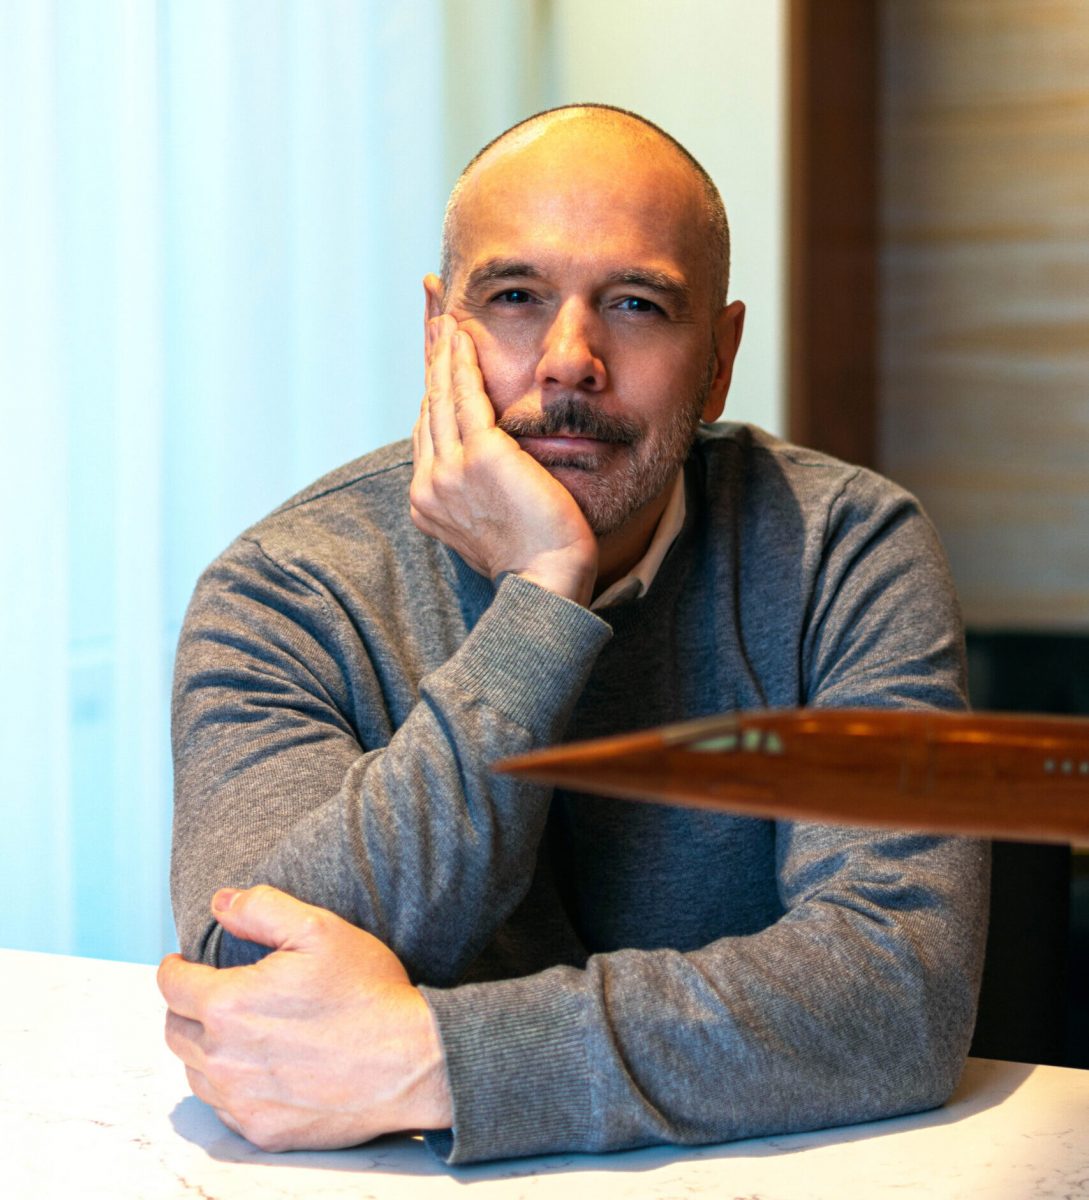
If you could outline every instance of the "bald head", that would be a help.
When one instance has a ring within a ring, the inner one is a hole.
[[[546,110],[514,125],[485,146],[462,171],[451,193],[443,223],[441,275],[446,294],[460,261],[464,229],[474,203],[494,202],[494,196],[479,184],[496,163],[517,166],[520,157],[528,165],[547,159],[558,177],[580,177],[592,160],[607,170],[624,171],[626,162],[659,162],[663,187],[690,191],[693,217],[702,228],[698,234],[709,277],[712,307],[717,310],[726,304],[729,270],[729,229],[719,190],[701,165],[682,145],[657,126],[634,113],[607,105],[581,104]]]

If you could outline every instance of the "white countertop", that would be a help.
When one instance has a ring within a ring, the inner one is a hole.
[[[951,1103],[937,1112],[831,1131],[741,1142],[695,1150],[654,1149],[604,1156],[558,1156],[451,1169],[438,1162],[418,1139],[402,1136],[346,1151],[264,1154],[230,1132],[188,1091],[183,1072],[162,1041],[163,1008],[151,967],[0,950],[0,1195],[9,1200],[200,1197],[209,1200],[278,1200],[285,1197],[415,1200],[463,1195],[466,1183],[484,1200],[614,1198],[734,1197],[740,1200],[843,1200],[887,1195],[1012,1200],[1042,1197],[1089,1197],[1089,1072],[972,1059]]]

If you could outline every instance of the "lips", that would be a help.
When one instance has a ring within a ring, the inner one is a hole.
[[[523,449],[532,449],[543,452],[579,453],[596,452],[609,445],[618,444],[604,439],[589,437],[582,434],[562,433],[551,435],[523,435],[516,438]]]
[[[555,435],[551,436],[521,436],[516,439],[523,450],[549,471],[554,471],[566,468],[581,471],[597,471],[601,469],[610,451],[616,448],[618,444],[580,436]]]

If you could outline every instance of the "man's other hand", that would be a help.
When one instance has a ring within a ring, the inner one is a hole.
[[[442,1128],[451,1124],[450,1100],[438,1033],[428,1006],[394,954],[382,942],[330,912],[302,902],[269,886],[240,891],[221,890],[212,900],[212,914],[235,936],[274,948],[272,953],[256,964],[219,970],[169,954],[159,966],[158,983],[167,1004],[166,1041],[183,1062],[192,1091],[215,1110],[225,1125],[265,1150],[333,1148],[357,1144],[385,1133],[409,1129]]]
[[[413,435],[414,471],[410,494],[412,519],[419,529],[454,549],[474,570],[492,579],[507,571],[520,574],[548,589],[588,605],[597,573],[597,542],[579,507],[569,492],[496,424],[494,411],[485,390],[472,339],[447,313],[427,321],[427,389]]]

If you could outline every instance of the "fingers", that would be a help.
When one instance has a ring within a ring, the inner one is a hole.
[[[164,1037],[169,1049],[188,1066],[198,1066],[203,1064],[203,1046],[204,1026],[200,1021],[183,1016],[174,1011],[167,1011],[164,1027]]]
[[[437,337],[437,319],[425,319],[425,388],[420,412],[413,428],[413,459],[415,471],[429,475],[434,459],[434,449],[430,431],[430,399],[432,350]]]
[[[240,1137],[246,1137],[241,1127],[225,1109],[219,1108],[213,1106],[213,1110],[221,1122],[226,1128]]]
[[[212,901],[212,911],[222,926],[236,937],[276,949],[306,949],[328,916],[326,911],[301,901],[278,889],[265,885],[259,885],[242,891],[227,889],[217,892]]]
[[[186,1078],[193,1095],[210,1107],[223,1125],[232,1132],[241,1137],[245,1137],[242,1127],[226,1108],[224,1099],[203,1073],[192,1067],[186,1067]]]
[[[474,343],[468,332],[458,328],[452,316],[442,315],[431,322],[432,343],[429,362],[427,394],[429,423],[435,455],[440,456],[460,452],[464,442],[475,433],[492,428],[495,424],[495,414],[487,394]]]
[[[214,1109],[218,1116],[223,1105],[222,1100],[203,1072],[191,1066],[186,1066],[185,1071],[186,1078],[191,1091],[199,1099]]]
[[[460,448],[461,439],[454,405],[451,352],[451,338],[457,328],[452,317],[444,315],[432,321],[434,339],[429,362],[426,401],[429,431],[434,454],[438,456],[449,455]]]
[[[485,393],[484,383],[472,338],[464,331],[456,331],[451,338],[451,359],[454,411],[460,435],[463,440],[475,433],[491,428],[495,423],[494,411]]]
[[[420,414],[413,428],[413,461],[415,470],[429,472],[434,458],[434,450],[430,432],[429,400],[426,391],[421,406]]]
[[[469,567],[491,580],[506,571],[522,572],[535,582],[583,602],[592,586],[597,564],[597,543],[577,503],[563,485],[521,450],[517,442],[498,427],[473,338],[448,312],[433,317],[428,326],[427,386],[413,438],[414,468],[409,491],[409,514],[417,529],[454,550]]]
[[[438,315],[427,322],[427,382],[419,416],[413,430],[413,476],[410,491],[410,514],[413,521],[422,532],[444,541],[444,507],[436,498],[435,488],[437,476],[450,467],[459,474],[462,466],[463,446],[453,394],[452,336],[457,330],[456,322],[449,315]]]
[[[170,954],[162,960],[157,973],[157,982],[159,989],[171,1012],[193,1020],[199,1020],[199,1015],[208,994],[220,974],[215,968],[204,964],[189,963],[178,954]]]

